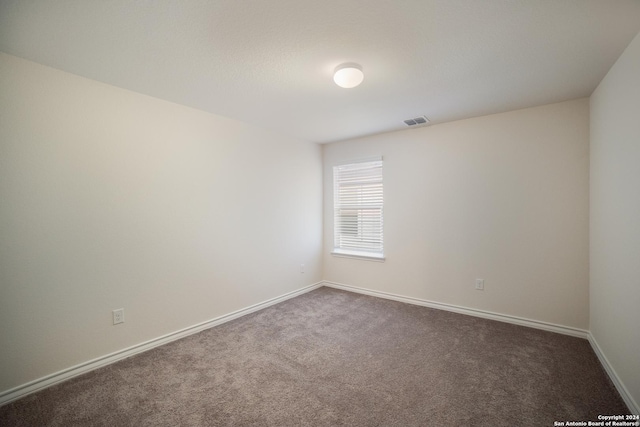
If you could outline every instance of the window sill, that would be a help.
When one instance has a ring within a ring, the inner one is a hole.
[[[365,252],[352,251],[342,250],[336,249],[331,252],[332,255],[338,257],[351,258],[372,261],[380,262],[384,262],[386,258],[383,254],[377,254]]]

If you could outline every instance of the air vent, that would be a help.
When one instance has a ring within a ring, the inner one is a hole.
[[[408,126],[414,126],[419,125],[426,124],[430,121],[429,120],[426,116],[420,116],[415,118],[404,120],[404,123]]]

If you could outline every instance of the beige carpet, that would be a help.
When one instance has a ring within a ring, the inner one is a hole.
[[[322,288],[225,324],[100,369],[63,383],[0,408],[0,426],[17,426],[331,426],[553,426],[553,421],[596,420],[598,414],[627,414],[626,407],[605,374],[586,340],[327,288]]]

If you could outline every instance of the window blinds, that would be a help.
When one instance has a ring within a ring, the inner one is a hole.
[[[382,159],[369,161],[341,165],[333,167],[334,177],[334,253],[359,253],[383,256],[383,192]]]

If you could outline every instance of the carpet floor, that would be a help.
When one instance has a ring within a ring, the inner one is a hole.
[[[628,410],[601,367],[587,340],[328,288],[324,287],[224,324],[99,369],[0,407],[0,426],[462,426],[553,426],[555,421],[596,421],[598,415],[627,414]]]

